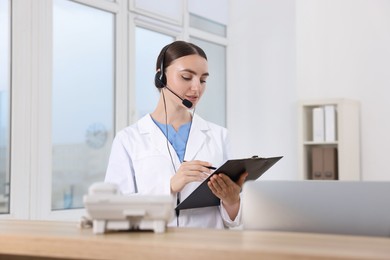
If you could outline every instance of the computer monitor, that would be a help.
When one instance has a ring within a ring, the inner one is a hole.
[[[243,228],[251,230],[328,233],[336,234],[390,237],[390,182],[348,181],[316,181],[312,180],[302,181],[280,181],[259,180],[246,182],[243,187],[242,206]]]

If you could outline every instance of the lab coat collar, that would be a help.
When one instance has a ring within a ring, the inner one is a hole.
[[[192,121],[189,138],[187,142],[186,150],[185,155],[185,160],[190,161],[195,159],[196,155],[206,141],[206,132],[210,129],[206,121],[196,114],[194,114]],[[170,156],[167,147],[167,143],[166,138],[162,132],[158,127],[153,121],[149,113],[138,121],[140,135],[145,135],[149,134],[151,139],[152,144],[163,154],[167,156],[170,160]],[[168,141],[168,145],[171,152],[172,158],[177,170],[180,163],[179,159],[172,145]]]
[[[196,114],[194,114],[190,131],[189,140],[188,138],[185,155],[185,159],[186,161],[190,161],[195,159],[197,154],[206,141],[206,137],[207,137],[206,133],[209,129],[209,127],[206,121],[202,118]]]
[[[169,152],[167,148],[167,141],[165,136],[158,126],[155,124],[150,114],[148,114],[141,118],[138,122],[138,126],[140,134],[144,136],[149,136],[151,143],[159,152],[165,156],[170,160],[170,157]],[[174,161],[175,165],[177,165],[178,159],[176,153],[174,149],[168,141],[168,144],[172,158]]]

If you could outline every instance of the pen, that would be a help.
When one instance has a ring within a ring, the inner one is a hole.
[[[211,166],[204,166],[207,168],[212,170],[216,170],[218,168]],[[182,162],[187,162],[185,160]]]

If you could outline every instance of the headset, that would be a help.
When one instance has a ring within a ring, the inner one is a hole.
[[[170,89],[167,85],[167,79],[164,70],[165,66],[164,62],[165,58],[165,55],[167,51],[172,44],[166,45],[162,51],[160,66],[160,70],[156,72],[155,79],[155,85],[158,89],[162,89],[165,88],[168,90],[181,100],[183,105],[189,109],[192,108],[193,104],[192,102],[187,99],[184,99],[181,97],[176,93]]]

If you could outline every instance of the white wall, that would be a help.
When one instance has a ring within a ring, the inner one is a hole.
[[[231,43],[230,47],[231,63],[229,70],[229,89],[230,93],[228,126],[231,130],[233,143],[241,155],[258,151],[263,155],[285,155],[284,159],[266,176],[272,178],[297,179],[297,117],[296,102],[300,99],[345,97],[360,100],[361,104],[361,167],[363,180],[390,180],[390,171],[387,166],[390,143],[390,122],[388,118],[390,85],[390,0],[276,0],[258,1],[254,0],[238,1],[231,0],[230,36]],[[238,103],[233,102],[239,92],[241,97]]]
[[[229,38],[228,97],[228,118],[227,122],[236,156],[241,157],[247,157],[255,154],[264,157],[283,155],[283,159],[274,166],[263,178],[280,179],[294,179],[297,175],[297,117],[295,75],[296,60],[295,55],[295,2],[290,0],[280,0],[258,1],[254,0],[240,1],[232,0],[229,21]]]
[[[390,107],[389,97],[390,91],[390,1],[386,0],[326,0],[298,0],[297,5],[297,57],[298,74],[297,89],[299,98],[326,97],[347,97],[361,100],[361,163],[363,180],[390,180],[390,171],[388,167],[388,159],[390,143],[390,120],[388,114]]]

